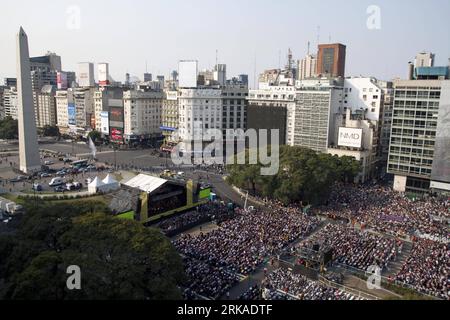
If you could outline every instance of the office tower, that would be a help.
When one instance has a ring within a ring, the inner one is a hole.
[[[33,102],[32,88],[30,74],[30,62],[27,35],[21,27],[17,36],[17,69],[18,111],[19,143],[19,154],[20,170],[28,174],[41,170],[40,160],[37,136],[36,121]]]
[[[245,130],[247,126],[248,93],[249,93],[248,85],[238,83],[236,84],[228,84],[222,87],[222,123],[221,127],[223,134],[224,143],[232,143],[236,140],[242,140],[246,138],[241,135],[227,135],[227,130],[235,130],[240,129]]]
[[[44,85],[41,91],[38,95],[38,106],[39,110],[37,120],[37,125],[41,128],[45,126],[52,126],[56,125],[56,112],[55,87],[51,85]]]
[[[275,129],[279,129],[279,139],[278,143],[282,145],[286,144],[286,136],[287,132],[286,128],[287,120],[287,111],[289,107],[295,106],[295,88],[292,86],[262,86],[258,89],[249,91],[247,113],[247,121],[246,128],[257,130],[257,132],[262,129],[268,130],[268,143],[271,144],[270,130]]]
[[[94,118],[91,125],[99,131],[105,136],[112,138],[112,129],[114,129],[114,137],[116,143],[123,143],[123,135],[124,125],[123,121],[112,121],[110,126],[109,118],[111,110],[123,110],[123,95],[124,89],[120,87],[114,87],[110,86],[108,87],[102,87],[94,92]]]
[[[339,44],[325,44],[319,45],[318,49],[317,66],[317,75],[324,77],[329,77],[333,78],[340,77],[345,77],[346,51],[346,46],[338,43]]]
[[[219,85],[224,86],[226,83],[226,64],[217,64],[215,67],[213,74],[213,78]]]
[[[298,75],[297,80],[301,80],[316,77],[317,57],[313,55],[308,54],[306,57],[301,60],[298,61]]]
[[[179,92],[175,91],[166,90],[164,93],[164,97],[161,114],[161,128],[165,141],[165,145],[166,151],[170,151],[174,144],[178,142],[174,132],[178,130],[179,122],[178,94]]]
[[[17,85],[17,78],[5,78],[4,81],[5,86],[10,88],[12,87],[16,87]]]
[[[179,62],[179,87],[182,88],[196,88],[197,86],[198,65],[198,61],[194,60],[183,60]]]
[[[291,146],[299,146],[308,148],[318,152],[326,152],[332,141],[334,141],[335,115],[342,113],[343,83],[337,81],[332,79],[322,79],[320,80],[301,80],[294,93],[295,103],[288,106],[287,125],[287,144]]]
[[[240,84],[248,86],[249,83],[248,76],[247,74],[242,74],[238,75],[238,80]]]
[[[415,59],[415,60],[414,64],[415,68],[424,67],[432,67],[434,66],[435,54],[431,53],[421,52],[423,53],[418,53]]]
[[[144,80],[142,81],[147,82],[153,81],[152,80],[152,74],[150,73],[144,73]]]
[[[77,77],[78,85],[81,87],[91,87],[95,86],[94,71],[94,64],[89,62],[83,62],[78,64],[78,70]]]
[[[16,87],[13,87],[8,89],[8,88],[4,89],[3,96],[3,102],[4,116],[7,117],[11,117],[15,120],[19,119],[18,118],[18,95]]]
[[[107,63],[99,63],[98,66],[98,81],[100,86],[105,86],[110,85],[109,66],[109,64]]]
[[[154,139],[161,137],[161,118],[164,96],[164,92],[147,92],[136,90],[131,90],[123,92],[124,116],[124,140],[128,143],[141,142],[141,143],[145,141],[150,142]]]

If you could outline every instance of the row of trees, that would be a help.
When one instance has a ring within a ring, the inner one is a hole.
[[[85,201],[76,205],[39,203],[38,208],[27,207],[27,212],[14,235],[0,235],[0,299],[177,299],[181,298],[178,286],[185,279],[181,259],[168,239],[155,229],[146,228],[138,222],[119,219],[108,214],[108,209],[101,203]],[[81,268],[81,290],[68,290],[66,284],[68,278],[67,267],[75,264]]]
[[[250,191],[254,194],[273,199],[279,200],[286,204],[299,203],[318,205],[324,203],[328,198],[331,191],[331,187],[337,182],[352,182],[360,170],[360,163],[351,157],[338,157],[327,154],[315,152],[309,149],[298,147],[282,146],[280,149],[279,170],[277,174],[272,176],[263,176],[260,174],[261,164],[251,165],[231,165],[227,168],[230,174],[228,180],[231,184]]]
[[[13,119],[12,117],[8,116],[1,120],[0,121],[0,139],[4,139],[11,140],[18,139],[18,121]],[[56,126],[51,126],[47,125],[42,128],[39,128],[39,133],[44,136],[55,137],[59,137],[60,135],[59,128]]]

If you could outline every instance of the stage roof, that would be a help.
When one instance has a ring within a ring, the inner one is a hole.
[[[140,174],[130,180],[127,182],[123,184],[129,187],[136,188],[137,188],[145,192],[150,193],[156,190],[169,181],[167,180],[152,176],[143,174]]]

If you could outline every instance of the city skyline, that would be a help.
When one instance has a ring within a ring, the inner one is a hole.
[[[310,53],[316,53],[319,33],[319,43],[344,43],[347,47],[347,61],[346,76],[373,76],[386,81],[396,77],[406,78],[408,61],[412,61],[416,53],[424,50],[435,53],[437,58],[436,65],[447,65],[450,54],[450,44],[439,40],[450,38],[450,24],[443,15],[450,10],[450,4],[435,0],[430,3],[403,1],[347,1],[338,7],[331,7],[329,1],[318,4],[287,0],[276,3],[269,1],[232,2],[198,1],[196,7],[177,0],[145,3],[137,0],[134,6],[125,7],[115,1],[93,3],[82,1],[52,3],[52,7],[38,5],[30,1],[20,1],[3,5],[0,22],[3,31],[0,36],[0,41],[5,44],[0,65],[0,77],[14,77],[14,35],[21,24],[30,36],[30,56],[38,56],[50,51],[61,56],[64,71],[76,71],[78,61],[109,62],[111,76],[118,81],[124,81],[126,72],[142,79],[147,66],[149,73],[168,75],[177,68],[178,61],[184,59],[198,59],[200,69],[210,68],[216,63],[216,49],[219,63],[227,63],[228,77],[244,73],[249,75],[249,84],[253,87],[256,61],[256,75],[267,69],[283,67],[286,62],[287,49],[291,48],[296,60],[305,57],[309,40],[311,44]],[[368,29],[367,22],[371,15],[368,8],[372,5],[379,6],[380,13],[379,29]],[[424,25],[417,23],[411,26],[407,21],[417,21],[425,10],[431,10],[435,17]],[[271,12],[285,11],[285,15],[272,16]],[[346,24],[339,25],[344,15]],[[303,14],[302,8],[309,10],[307,15]]]

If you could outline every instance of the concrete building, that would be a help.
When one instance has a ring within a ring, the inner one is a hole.
[[[226,64],[217,64],[214,69],[213,76],[213,80],[217,82],[220,86],[224,86],[226,83],[227,78],[226,77]]]
[[[418,53],[415,58],[414,63],[415,68],[424,67],[432,67],[434,66],[435,54],[431,53],[423,52],[422,53]]]
[[[425,192],[431,189],[450,191],[450,137],[448,131],[450,120],[449,112],[450,104],[450,80],[396,80],[394,84],[394,103],[388,165],[388,172],[395,175],[394,180],[394,189],[401,192],[409,191],[416,192]]]
[[[37,115],[37,126],[41,128],[45,126],[55,126],[57,122],[56,113],[56,102],[55,97],[56,91],[54,86],[50,85],[45,85],[41,90],[37,97],[38,99],[38,103],[39,111]]]
[[[375,78],[363,77],[354,77],[344,79],[344,94],[343,105],[344,109],[351,109],[352,113],[356,112],[358,110],[362,110],[365,114],[366,119],[374,121],[380,121],[381,119],[384,99],[382,89]]]
[[[336,43],[338,44],[322,44],[318,46],[317,67],[316,74],[323,77],[337,78],[338,77],[345,77],[346,53],[346,46],[342,44]]]
[[[15,120],[19,119],[18,118],[18,95],[17,91],[15,87],[11,87],[13,88],[6,88],[3,93],[3,103],[4,113],[5,117],[11,117]]]
[[[114,138],[117,143],[123,143],[123,138],[124,122],[119,120],[124,117],[119,115],[118,116],[119,121],[114,121],[110,122],[111,111],[115,111],[116,114],[120,113],[119,111],[124,109],[123,96],[124,89],[120,87],[108,86],[110,87],[99,87],[94,93],[94,112],[93,127],[100,132],[101,132],[104,137],[112,138],[112,132],[114,129]]]
[[[70,88],[67,90],[61,90],[57,91],[55,96],[56,104],[56,110],[57,114],[56,119],[57,124],[61,132],[68,134],[85,136],[92,128],[94,114],[94,95],[95,89],[91,87],[84,87],[82,88]]]
[[[124,113],[124,136],[126,143],[132,143],[145,140],[149,142],[160,138],[162,134],[161,125],[162,113],[164,96],[164,92],[152,92],[134,91],[127,91],[123,93]]]
[[[379,122],[374,120],[365,119],[365,113],[358,111],[353,112],[349,107],[344,116],[340,114],[336,115],[336,124],[334,128],[334,136],[331,145],[326,152],[332,155],[353,157],[356,160],[360,162],[361,170],[355,180],[358,183],[363,183],[375,177],[380,167],[379,158],[377,154],[379,141],[378,136]]]
[[[227,85],[222,87],[222,126],[224,143],[232,143],[236,140],[242,140],[246,138],[242,135],[236,135],[227,134],[227,130],[231,129],[235,130],[239,129],[246,130],[247,124],[247,114],[249,89],[247,85],[236,84],[238,85]]]
[[[13,87],[17,87],[17,78],[5,78],[4,80],[4,84],[5,86],[10,88]]]
[[[287,134],[287,115],[288,109],[295,107],[295,87],[291,86],[262,86],[257,90],[250,90],[248,98],[247,121],[246,129],[253,129],[258,131],[264,129],[269,131],[275,129],[279,129],[279,139],[278,143],[282,145],[286,144]],[[268,143],[273,143],[270,139],[270,134],[268,134],[269,139]]]
[[[181,151],[187,153],[192,154],[195,141],[202,141],[204,145],[213,140],[212,137],[205,134],[207,129],[215,129],[222,130],[222,92],[219,87],[204,87],[193,89],[181,89],[179,99],[179,139],[184,142]]]
[[[19,162],[21,171],[28,174],[41,170],[41,166],[40,159],[37,136],[36,121],[33,104],[32,87],[30,73],[30,61],[28,45],[28,37],[21,27],[17,36],[17,70],[18,110],[19,152]]]
[[[143,80],[144,82],[148,82],[152,81],[152,74],[150,73],[144,73],[144,77]]]
[[[198,70],[198,61],[194,60],[181,60],[179,63],[179,87],[182,88],[196,88],[197,86]]]
[[[316,77],[317,61],[317,57],[314,55],[308,54],[306,57],[301,60],[298,61],[298,69],[297,80],[302,80]]]
[[[98,82],[100,86],[106,86],[110,85],[109,65],[108,63],[107,63],[98,63]]]
[[[4,92],[6,88],[7,87],[1,86],[0,87],[0,120],[3,120],[5,117],[4,100]]]
[[[383,109],[381,119],[381,125],[380,140],[382,161],[387,162],[388,155],[389,151],[389,147],[391,130],[393,109],[394,93],[393,83],[390,81],[378,81],[379,84],[383,92],[384,99],[383,104]],[[387,168],[387,164],[383,167]]]
[[[77,80],[80,87],[94,87],[95,85],[94,70],[94,64],[90,62],[82,62],[78,64]]]
[[[328,148],[334,140],[334,132],[336,116],[343,113],[343,82],[331,79],[315,79],[311,80],[303,80],[297,82],[294,94],[294,103],[288,107],[287,124],[287,144],[291,146],[299,146],[308,148],[318,152],[327,152]]]
[[[162,133],[164,137],[164,144],[163,148],[168,149],[165,151],[171,151],[171,147],[178,142],[177,138],[174,133],[178,130],[179,122],[178,96],[178,91],[164,91],[164,98],[161,113],[161,127]]]

